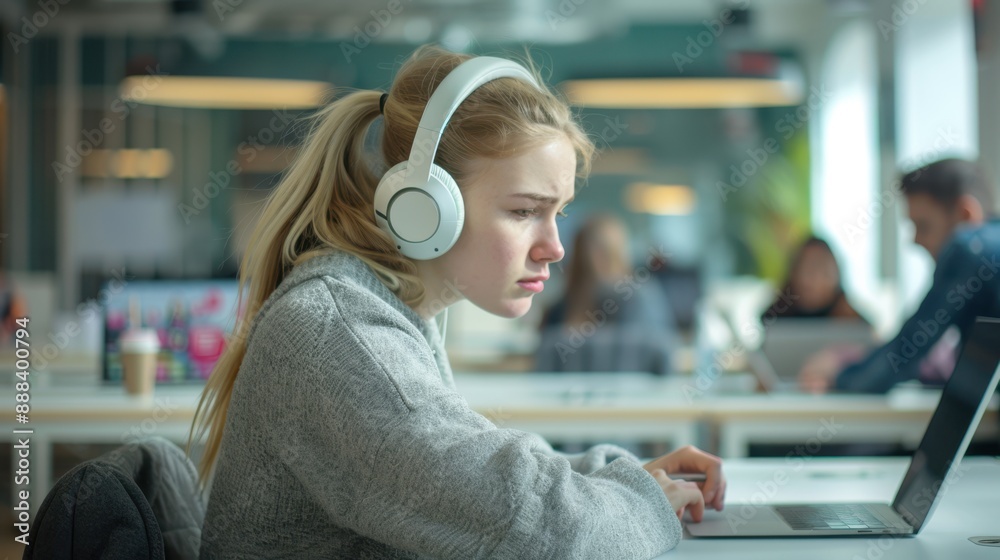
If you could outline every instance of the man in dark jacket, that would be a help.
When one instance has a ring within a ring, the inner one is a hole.
[[[914,241],[925,248],[936,261],[933,284],[917,310],[903,325],[896,337],[858,363],[841,370],[819,367],[806,367],[800,376],[800,385],[807,390],[819,393],[831,389],[856,392],[885,392],[900,382],[921,377],[921,363],[950,328],[957,328],[963,340],[967,337],[977,315],[1000,317],[1000,221],[993,216],[993,187],[975,162],[945,158],[909,173],[901,178],[900,189],[907,199],[909,216],[916,228]]]

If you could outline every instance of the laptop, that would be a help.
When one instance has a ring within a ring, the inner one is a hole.
[[[702,522],[684,524],[692,537],[796,537],[872,535],[916,535],[929,518],[940,498],[939,490],[952,476],[963,456],[1000,379],[1000,319],[978,317],[969,337],[964,343],[954,370],[944,388],[938,405],[891,504],[864,503],[752,505],[756,514],[747,520],[737,512],[743,504],[727,504],[726,512],[706,512]]]
[[[757,379],[760,387],[765,393],[798,391],[798,375],[805,362],[819,351],[830,347],[847,346],[860,350],[863,355],[873,348],[876,341],[871,327],[863,322],[847,319],[781,318],[766,327],[763,341],[759,348],[747,347],[746,357],[748,369]],[[736,342],[748,347],[736,325],[735,318],[728,313],[721,313]]]
[[[861,321],[847,319],[811,318],[783,318],[775,320],[765,327],[763,341],[756,347],[753,342],[745,340],[744,333],[738,328],[736,318],[730,313],[720,310],[719,314],[729,329],[735,343],[741,345],[746,351],[747,369],[756,377],[760,389],[765,393],[782,392],[799,392],[798,375],[804,363],[816,353],[828,347],[847,346],[863,349],[865,353],[874,346],[874,334],[870,326]]]
[[[827,348],[840,346],[856,348],[864,355],[875,345],[873,329],[863,321],[846,319],[812,318],[780,318],[767,326],[760,350],[773,372],[773,376],[783,385],[794,384],[804,363],[816,353]]]

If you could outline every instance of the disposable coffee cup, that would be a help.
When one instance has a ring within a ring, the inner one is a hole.
[[[137,329],[127,331],[119,338],[124,386],[127,393],[134,395],[147,395],[152,394],[155,384],[157,356],[160,348],[158,336],[155,330],[149,329]]]

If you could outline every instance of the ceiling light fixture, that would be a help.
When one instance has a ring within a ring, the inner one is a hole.
[[[693,212],[696,202],[696,197],[692,187],[685,185],[673,185],[639,182],[629,185],[626,191],[626,205],[631,212],[659,215],[688,215]]]
[[[612,78],[573,80],[564,82],[561,86],[572,104],[585,107],[627,109],[682,109],[791,106],[801,104],[803,97],[801,85],[795,80],[772,78]]]
[[[225,77],[166,76],[158,75],[151,80],[149,76],[128,76],[120,83],[120,94],[123,100],[145,104],[174,107],[220,109],[303,109],[316,107],[323,104],[332,86],[327,82],[295,80]]]

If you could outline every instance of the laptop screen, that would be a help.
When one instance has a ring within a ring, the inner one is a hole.
[[[961,351],[953,373],[944,388],[938,405],[931,419],[893,502],[893,507],[917,532],[932,509],[941,493],[963,475],[959,463],[997,386],[1000,373],[997,366],[1000,361],[1000,319],[979,317]]]
[[[872,328],[864,321],[849,319],[781,318],[766,327],[761,350],[780,380],[796,381],[804,363],[818,352],[828,348],[845,348],[852,349],[860,354],[872,347],[875,341]]]

